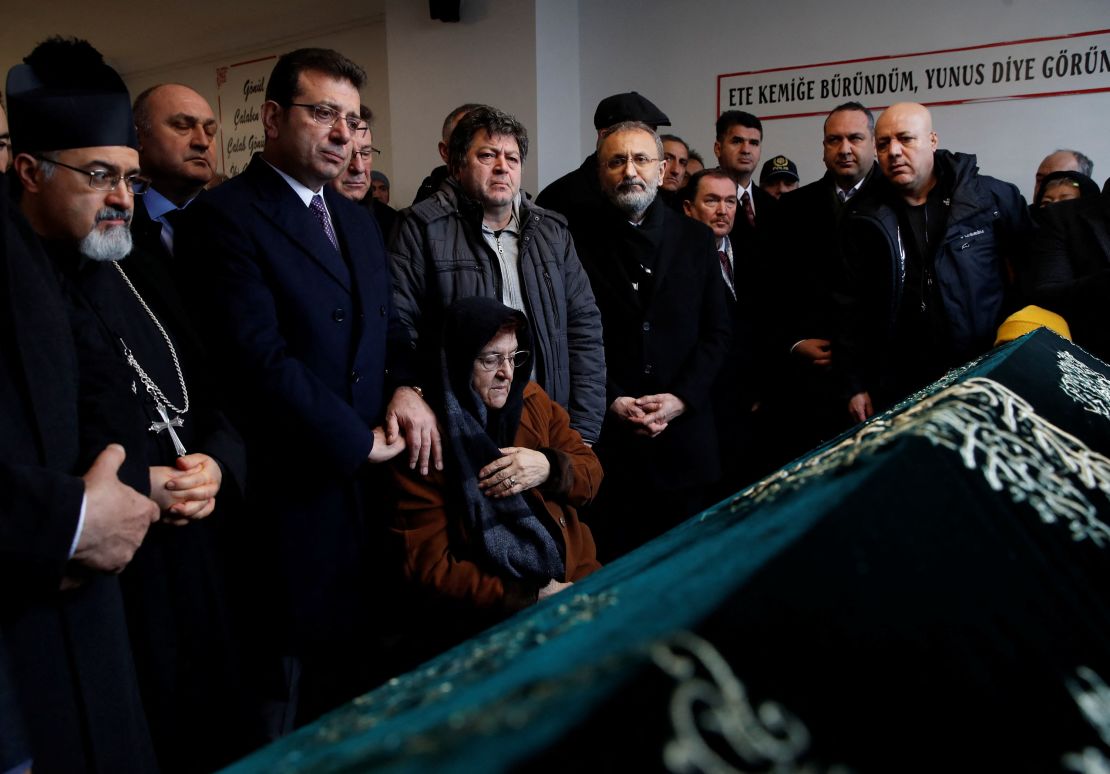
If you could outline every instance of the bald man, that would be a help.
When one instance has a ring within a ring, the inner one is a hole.
[[[1035,176],[1034,199],[1035,201],[1043,179],[1049,174],[1060,171],[1074,171],[1092,178],[1093,168],[1093,161],[1081,152],[1069,149],[1059,149],[1045,157],[1038,167]]]
[[[219,127],[212,108],[204,97],[188,86],[170,83],[157,85],[143,92],[136,98],[133,109],[139,141],[140,162],[143,172],[152,182],[146,195],[137,202],[133,229],[141,239],[153,235],[170,256],[173,252],[173,226],[177,210],[185,208],[216,175],[216,149],[215,140]]]
[[[918,103],[899,103],[888,108],[877,121],[875,131],[877,161],[886,183],[872,194],[850,201],[844,236],[846,271],[844,326],[837,341],[838,363],[850,415],[859,422],[929,384],[947,371],[990,349],[998,325],[1011,308],[1009,276],[1032,229],[1025,202],[1015,186],[978,173],[976,156],[940,150],[930,111]]]

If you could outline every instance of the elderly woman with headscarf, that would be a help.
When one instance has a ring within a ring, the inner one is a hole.
[[[1057,202],[1081,198],[1096,197],[1100,194],[1098,185],[1089,177],[1078,172],[1068,170],[1054,172],[1044,177],[1041,182],[1033,203],[1034,215],[1041,209]]]
[[[423,477],[400,464],[392,468],[399,493],[391,530],[402,545],[403,573],[415,588],[422,603],[416,616],[449,638],[448,628],[464,636],[562,589],[599,568],[590,529],[578,519],[575,508],[591,501],[603,476],[599,460],[569,423],[568,413],[527,377],[532,369],[531,338],[526,316],[493,299],[473,297],[458,300],[446,310],[441,355],[442,382],[432,399],[445,437],[445,470]]]

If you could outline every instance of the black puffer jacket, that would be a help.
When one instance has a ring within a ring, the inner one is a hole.
[[[952,367],[990,349],[998,326],[1016,303],[1010,291],[1012,269],[1018,267],[1034,228],[1025,202],[1015,185],[979,174],[975,155],[936,150],[934,166],[949,211],[943,239],[933,257],[933,270],[948,327]],[[873,195],[852,204],[845,223],[843,247],[846,277],[839,303],[842,314],[838,351],[846,395],[873,389],[883,380],[884,349],[891,344],[905,288],[905,240],[913,237],[902,234],[893,201],[900,193],[881,183]]]
[[[589,281],[579,261],[564,218],[523,200],[519,208],[521,289],[542,365],[540,382],[545,391],[570,413],[571,424],[589,443],[597,440],[607,406],[605,398],[606,373],[600,316]],[[502,280],[497,259],[481,234],[482,209],[466,197],[452,180],[447,180],[433,196],[401,212],[401,224],[390,247],[395,300],[400,318],[414,344],[422,353],[427,375],[435,372],[443,310],[456,299],[475,295],[502,300]]]

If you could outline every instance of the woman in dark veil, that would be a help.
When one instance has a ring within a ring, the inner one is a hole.
[[[527,377],[532,370],[531,337],[526,316],[490,298],[465,298],[454,303],[446,310],[441,357],[441,383],[428,392],[445,437],[445,468],[424,478],[401,463],[393,467],[398,499],[392,525],[403,574],[414,594],[406,616],[409,632],[438,648],[451,644],[516,611],[560,591],[599,568],[589,527],[579,521],[575,508],[591,501],[603,477],[599,460],[569,423],[568,413]]]

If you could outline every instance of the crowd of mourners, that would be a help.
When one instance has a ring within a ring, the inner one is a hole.
[[[824,177],[800,187],[796,164],[779,154],[762,165],[764,128],[756,115],[730,110],[717,118],[712,166],[673,133],[668,115],[638,92],[615,94],[597,104],[595,152],[534,196],[520,187],[530,139],[525,125],[493,105],[464,104],[446,114],[436,166],[408,208],[390,207],[390,180],[374,170],[373,112],[359,100],[366,73],[337,51],[303,48],[279,57],[265,85],[264,148],[237,177],[217,176],[218,121],[206,99],[185,84],[160,84],[131,99],[123,82],[88,42],[51,38],[8,73],[0,125],[0,578],[0,771],[211,771],[277,738],[527,606],[563,594],[592,572],[1021,332],[1046,325],[1103,359],[1110,358],[1110,193],[1092,180],[1092,161],[1073,149],[1051,152],[1038,167],[1032,208],[1014,185],[980,173],[975,155],[942,149],[927,107],[905,102],[874,113],[855,101],[836,106],[823,122]]]

